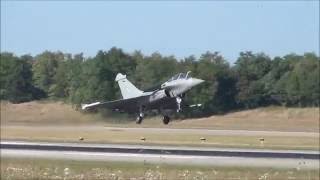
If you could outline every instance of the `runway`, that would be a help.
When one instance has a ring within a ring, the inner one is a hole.
[[[128,145],[106,144],[71,143],[60,143],[11,141],[1,141],[1,157],[26,158],[30,157],[35,158],[64,159],[90,161],[111,161],[134,162],[170,164],[174,164],[216,166],[252,167],[294,168],[315,169],[319,169],[319,158],[320,156],[318,151],[275,150],[247,149],[219,148],[199,148],[163,146]]]

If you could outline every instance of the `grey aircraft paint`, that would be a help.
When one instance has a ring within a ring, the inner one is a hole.
[[[137,122],[139,125],[142,121],[144,116],[144,112],[151,110],[158,110],[163,113],[167,109],[174,109],[178,112],[180,112],[182,108],[181,104],[183,100],[184,94],[193,87],[200,84],[205,81],[200,79],[190,77],[190,71],[187,73],[181,73],[177,74],[162,84],[159,89],[144,92],[135,87],[126,77],[124,74],[118,73],[115,79],[117,81],[120,88],[123,99],[118,100],[114,101],[104,102],[96,102],[89,104],[83,104],[81,109],[86,110],[101,107],[112,109],[112,110],[130,113],[138,113]],[[167,115],[164,115],[163,120],[164,124],[168,124],[170,119]],[[198,106],[201,104],[193,105],[194,106]]]

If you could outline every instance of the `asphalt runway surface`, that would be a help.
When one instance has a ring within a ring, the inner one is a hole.
[[[309,169],[319,169],[319,151],[276,150],[256,149],[217,148],[207,148],[160,146],[130,145],[104,144],[72,143],[59,143],[37,142],[9,141],[1,141],[1,157],[22,158],[66,159],[69,160],[94,161],[107,161],[134,162],[172,164],[194,165],[217,166],[248,167],[292,168]]]

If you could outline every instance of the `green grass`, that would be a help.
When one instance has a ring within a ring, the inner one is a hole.
[[[90,162],[58,160],[34,159],[29,159],[1,158],[1,179],[5,180],[6,179],[108,179],[119,180],[123,179],[160,180],[168,179],[177,180],[187,180],[200,179],[198,180],[213,179],[295,179],[304,180],[319,179],[319,170],[280,169],[266,168],[244,168],[224,167],[202,166],[194,166],[186,165],[180,166],[176,165],[156,164],[134,163],[106,162]]]

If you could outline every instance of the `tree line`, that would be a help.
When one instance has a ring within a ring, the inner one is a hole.
[[[320,58],[314,53],[306,53],[302,55],[290,54],[280,57],[271,58],[263,53],[241,52],[234,65],[230,65],[226,59],[218,52],[206,52],[199,57],[189,56],[179,60],[173,56],[164,56],[159,53],[154,53],[149,56],[143,55],[139,50],[129,54],[118,48],[114,47],[107,51],[98,51],[94,57],[85,58],[82,53],[73,55],[67,53],[46,51],[35,56],[27,55],[18,56],[8,52],[1,52],[0,75],[0,99],[17,103],[41,99],[47,99],[62,100],[70,103],[77,107],[81,104],[96,101],[107,101],[121,98],[120,90],[114,79],[118,71],[127,75],[128,79],[140,89],[146,90],[165,81],[176,73],[192,71],[192,76],[202,79],[206,82],[191,90],[186,97],[187,104],[199,103],[204,104],[200,107],[184,112],[183,116],[205,116],[240,109],[246,109],[272,105],[291,106],[300,107],[315,106],[319,107],[320,91],[319,79],[320,65]]]

